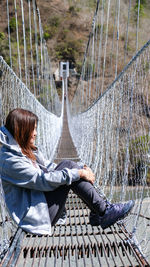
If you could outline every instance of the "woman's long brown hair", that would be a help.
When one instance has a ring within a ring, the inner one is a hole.
[[[24,154],[33,161],[36,160],[33,150],[35,150],[35,146],[30,144],[31,133],[33,132],[34,128],[38,121],[38,117],[33,113],[30,111],[24,109],[18,108],[11,111],[10,112],[7,117],[5,126],[20,146],[23,154]]]

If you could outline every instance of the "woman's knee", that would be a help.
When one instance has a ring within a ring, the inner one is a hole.
[[[79,169],[80,168],[77,163],[71,160],[64,160],[62,161],[57,165],[55,169],[60,170],[64,169],[62,168],[67,168],[71,169],[74,168],[78,168]]]
[[[65,159],[66,160],[62,160],[61,163],[61,164],[66,165],[70,165],[74,162],[73,161]]]

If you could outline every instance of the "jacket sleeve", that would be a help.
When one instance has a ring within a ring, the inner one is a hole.
[[[70,185],[71,183],[80,179],[78,171],[78,169],[72,169],[64,168],[63,170],[59,171],[55,170],[47,172],[47,173],[42,170],[39,168],[34,167],[34,166],[26,157],[22,157],[14,156],[13,157],[6,159],[3,164],[2,171],[1,176],[2,174],[2,179],[10,183],[20,187],[42,191],[52,191],[54,190],[61,185],[65,184]]]
[[[54,168],[58,165],[54,163],[53,163],[49,160],[45,159],[41,151],[37,149],[34,153],[36,157],[36,160],[40,167],[41,166],[45,166],[49,171],[53,169],[56,169]]]

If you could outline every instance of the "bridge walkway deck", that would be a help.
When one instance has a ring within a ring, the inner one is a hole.
[[[141,256],[138,252],[128,241],[129,235],[123,225],[121,226],[116,224],[112,227],[104,231],[99,227],[92,227],[89,223],[89,210],[85,204],[74,194],[70,192],[66,203],[67,215],[67,222],[63,225],[56,225],[53,229],[52,236],[43,236],[28,234],[24,232],[19,228],[12,240],[11,245],[3,260],[0,265],[1,267],[14,266],[22,267],[37,266],[51,267],[55,266],[57,267],[62,266],[83,267],[108,266],[112,267],[115,266],[119,267],[126,266],[148,266],[146,261]],[[64,112],[64,121],[62,135],[58,148],[56,160],[57,163],[66,158],[78,161],[79,159],[71,138],[68,127],[66,111],[66,106]]]

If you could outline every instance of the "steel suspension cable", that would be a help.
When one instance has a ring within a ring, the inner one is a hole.
[[[138,10],[137,19],[136,32],[136,53],[138,50],[138,36],[139,28],[139,24],[140,10],[141,6],[140,5],[140,0],[138,0]]]
[[[29,18],[29,22],[30,38],[30,49],[31,65],[32,73],[33,89],[34,95],[36,98],[36,94],[35,81],[34,66],[33,57],[33,52],[32,37],[32,31],[31,16],[31,9],[30,0],[28,2]]]
[[[102,82],[102,91],[103,93],[104,81],[105,70],[106,60],[107,46],[108,37],[108,33],[109,19],[110,6],[110,2],[112,1],[108,0],[107,15],[106,31],[105,39],[104,52],[104,56],[103,67]]]
[[[14,0],[15,12],[16,25],[16,29],[17,43],[18,58],[18,62],[19,74],[19,78],[22,79],[21,66],[20,54],[19,39],[18,26],[17,11],[16,0]]]
[[[124,64],[126,64],[127,49],[128,44],[128,40],[129,26],[130,17],[131,9],[131,0],[129,0],[128,15],[127,25],[126,34],[125,43],[124,58]]]
[[[26,40],[25,27],[24,12],[23,2],[24,1],[20,0],[21,4],[22,19],[23,34],[24,48],[24,60],[25,74],[25,83],[27,87],[28,85],[28,76],[27,61],[27,55],[26,44]]]
[[[11,69],[12,67],[12,53],[11,42],[10,29],[10,25],[9,10],[9,4],[8,0],[7,1],[7,12],[8,26],[8,33],[9,47],[9,51],[10,65]]]

